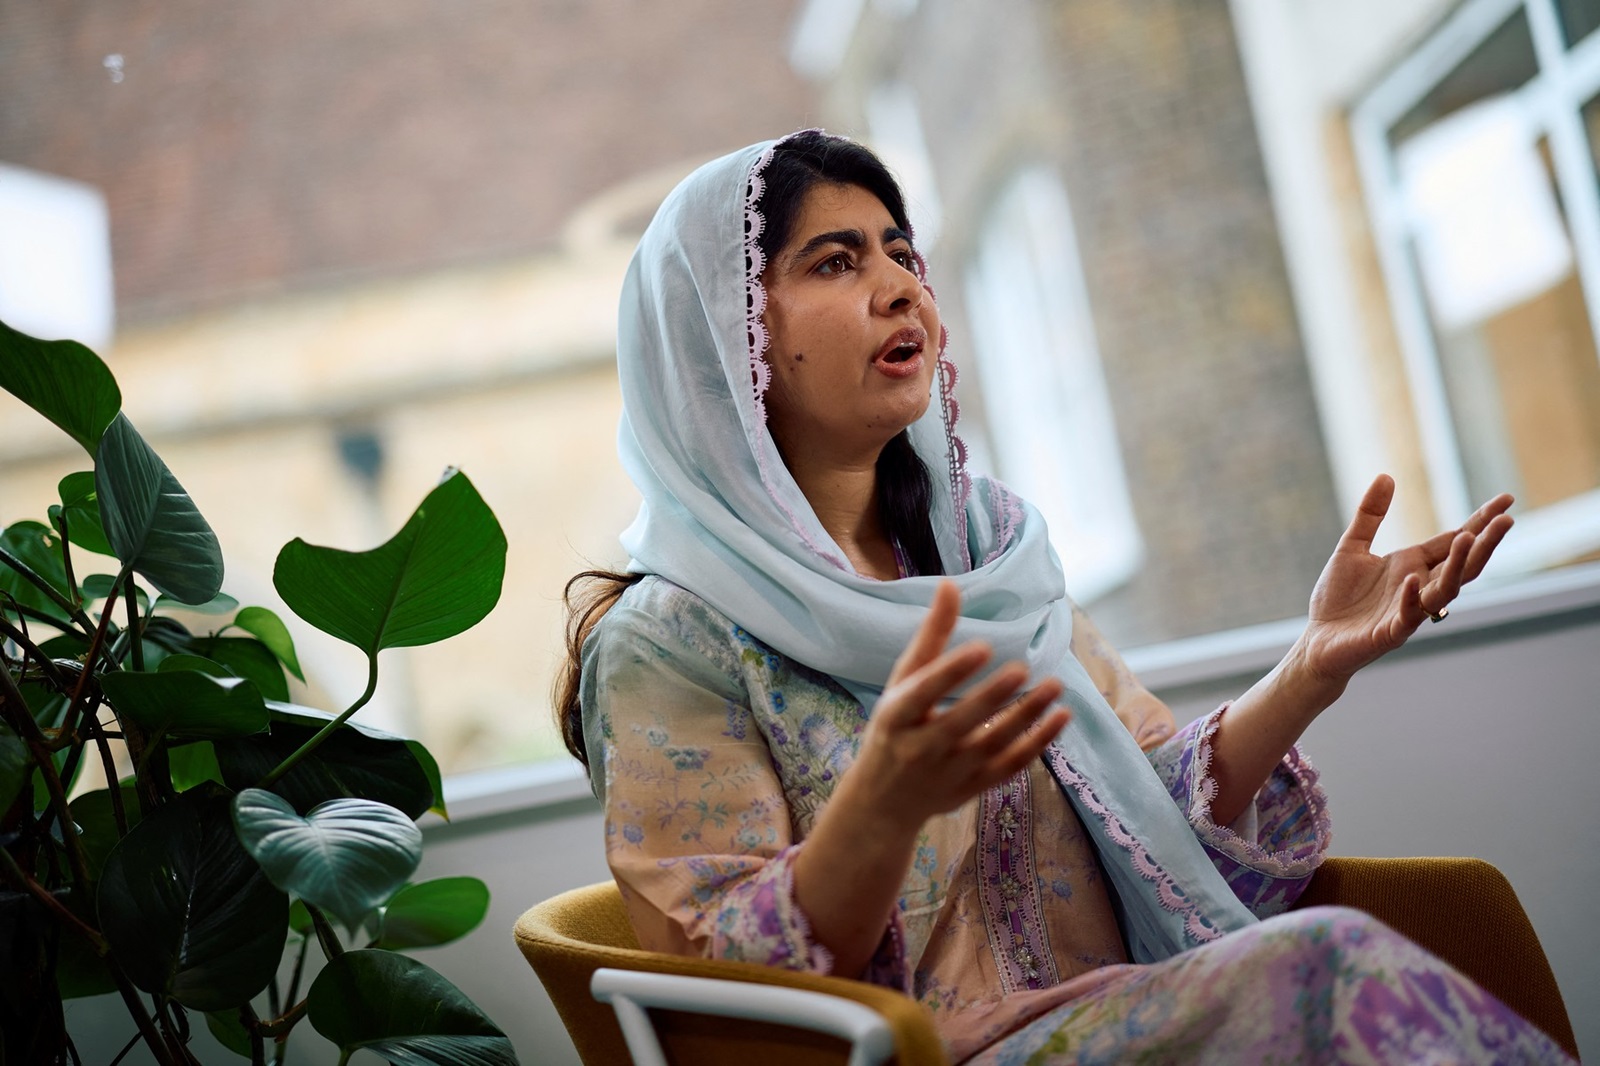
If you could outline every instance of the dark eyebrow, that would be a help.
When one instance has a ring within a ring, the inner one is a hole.
[[[839,244],[852,249],[861,249],[866,243],[865,235],[860,230],[850,229],[825,232],[814,236],[789,258],[788,267],[792,269],[819,249],[831,244]]]
[[[789,258],[788,265],[791,270],[815,252],[830,244],[838,244],[857,251],[866,245],[865,233],[856,229],[848,229],[825,232],[814,236]],[[901,240],[909,244],[913,244],[910,235],[897,226],[890,226],[883,231],[882,240],[885,245]]]

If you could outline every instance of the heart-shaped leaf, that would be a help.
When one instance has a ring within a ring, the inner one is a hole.
[[[289,800],[302,813],[328,800],[349,796],[378,801],[396,807],[414,819],[435,805],[435,786],[412,748],[412,742],[349,721],[273,785],[273,791]],[[253,785],[329,723],[334,716],[303,706],[267,701],[271,715],[271,733],[216,743],[217,756],[226,782],[238,791]]]
[[[149,733],[208,739],[246,736],[266,730],[270,721],[267,708],[255,686],[241,679],[212,677],[194,670],[172,670],[146,673],[127,671],[108,673],[101,678],[102,691],[120,716],[127,716]]]
[[[296,678],[303,682],[305,678],[297,658],[292,638],[285,625],[275,613],[264,607],[252,606],[239,610],[232,624],[250,633],[262,642]]]
[[[110,574],[90,574],[81,579],[79,587],[85,601],[104,600],[111,596],[117,579]],[[144,589],[135,584],[135,596],[140,618],[148,617],[150,606],[149,596]],[[112,607],[120,611],[126,595],[126,584],[116,592],[118,603]]]
[[[488,886],[474,877],[450,877],[404,886],[384,907],[381,938],[375,947],[393,950],[441,945],[462,937],[478,926],[486,915],[490,900]]]
[[[21,520],[0,532],[0,546],[38,577],[44,580],[64,598],[68,597],[69,588],[61,554],[61,544],[57,534],[41,523]],[[64,629],[70,625],[70,615],[51,597],[6,563],[0,561],[0,605],[6,605],[5,593],[9,593],[18,603],[59,621]]]
[[[97,554],[115,555],[103,529],[92,471],[81,471],[65,476],[58,485],[61,504],[50,507],[49,512],[53,526],[60,517],[65,517],[68,538],[71,543]]]
[[[121,406],[121,395],[112,373],[102,360],[86,347],[74,341],[45,341],[25,335],[0,321],[0,385],[70,435],[92,456],[107,425],[115,418]]]
[[[361,799],[337,799],[321,804],[302,817],[284,798],[261,789],[246,789],[235,798],[233,810],[239,838],[275,885],[335,914],[350,929],[356,929],[368,913],[388,899],[416,868],[422,853],[422,833],[404,813],[385,804]]]
[[[499,599],[505,569],[506,539],[495,516],[463,473],[451,472],[421,503],[399,533],[381,547],[361,553],[313,546],[297,538],[281,550],[274,569],[274,584],[287,605],[310,624],[375,656],[382,648],[426,645],[460,633],[484,618]]]
[[[341,1048],[345,1058],[358,1049],[370,1050],[396,1066],[517,1066],[518,1061],[510,1041],[465,994],[428,966],[405,956],[373,949],[347,951],[327,964],[312,985],[308,998],[308,1015],[315,1030]]]
[[[287,935],[289,902],[240,844],[230,817],[230,796],[220,788],[200,786],[163,805],[132,829],[107,859],[97,896],[100,923],[116,958],[137,987],[152,994],[170,994],[186,1007],[201,1011],[234,1009],[262,990],[274,975]]]
[[[95,484],[105,532],[117,558],[150,581],[161,592],[184,604],[205,604],[220,591],[223,575],[223,561],[216,536],[182,485],[124,415],[118,415],[106,429],[96,453]]]

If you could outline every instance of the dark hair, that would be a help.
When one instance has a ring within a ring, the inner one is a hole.
[[[902,192],[887,168],[869,149],[853,141],[814,130],[794,134],[778,143],[763,173],[764,187],[759,204],[766,223],[758,243],[768,262],[787,244],[797,215],[809,190],[820,184],[856,185],[877,196],[901,230],[912,233]],[[944,573],[929,517],[932,495],[931,475],[903,430],[885,446],[876,463],[880,512],[890,536],[898,543],[914,573],[926,576]],[[554,685],[555,715],[566,746],[587,767],[588,759],[582,732],[580,694],[582,645],[602,617],[642,575],[589,569],[570,579],[563,594],[568,616],[565,637],[566,662]]]

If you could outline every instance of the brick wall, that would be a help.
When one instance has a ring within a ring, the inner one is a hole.
[[[125,322],[225,303],[237,297],[517,254],[548,246],[569,211],[599,190],[653,166],[727,149],[807,123],[814,93],[791,73],[783,57],[796,0],[756,4],[727,0],[478,0],[275,0],[269,3],[212,3],[205,0],[19,0],[0,7],[0,160],[98,184],[110,198],[120,314]],[[103,64],[113,54],[123,57],[120,83]]]

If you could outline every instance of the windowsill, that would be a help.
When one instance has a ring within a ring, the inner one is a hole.
[[[1452,606],[1448,625],[1422,627],[1399,654],[1426,654],[1470,635],[1479,640],[1496,631],[1509,638],[1537,623],[1548,623],[1568,615],[1600,615],[1600,563],[1519,578],[1497,586],[1469,587]],[[443,833],[483,819],[518,816],[529,819],[561,816],[565,809],[597,811],[586,772],[574,759],[560,758],[546,762],[453,775],[443,782],[451,817],[448,825],[434,816],[425,817],[425,828]],[[1158,691],[1265,672],[1281,658],[1304,627],[1304,618],[1273,622],[1131,649],[1125,653],[1125,660],[1146,686]]]

